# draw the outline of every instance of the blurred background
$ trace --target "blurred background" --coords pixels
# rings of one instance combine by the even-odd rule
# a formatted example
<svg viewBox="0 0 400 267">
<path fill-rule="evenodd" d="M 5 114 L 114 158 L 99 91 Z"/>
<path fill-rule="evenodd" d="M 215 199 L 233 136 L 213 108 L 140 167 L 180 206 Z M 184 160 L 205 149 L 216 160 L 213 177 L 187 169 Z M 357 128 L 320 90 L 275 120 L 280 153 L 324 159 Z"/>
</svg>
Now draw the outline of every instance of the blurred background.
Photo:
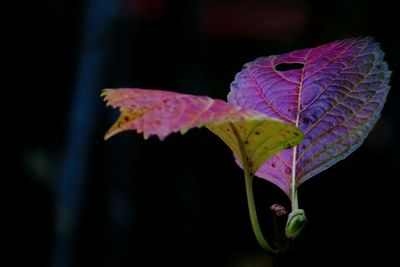
<svg viewBox="0 0 400 267">
<path fill-rule="evenodd" d="M 4 229 L 10 241 L 5 242 L 6 251 L 2 266 L 137 266 L 271 266 L 271 259 L 259 246 L 254 237 L 249 220 L 242 171 L 235 165 L 228 147 L 205 129 L 192 130 L 183 136 L 173 135 L 161 142 L 154 138 L 144 142 L 142 136 L 130 132 L 121 134 L 105 142 L 102 137 L 118 113 L 105 106 L 100 97 L 101 88 L 133 87 L 170 90 L 225 99 L 230 83 L 243 64 L 256 58 L 319 45 L 339 39 L 370 35 L 380 42 L 390 68 L 393 72 L 390 93 L 381 118 L 363 146 L 345 160 L 303 184 L 299 190 L 299 204 L 306 212 L 309 222 L 295 244 L 295 249 L 279 258 L 279 266 L 337 266 L 348 265 L 399 266 L 399 226 L 396 218 L 399 212 L 399 137 L 400 40 L 398 29 L 400 10 L 396 1 L 382 0 L 378 1 L 256 0 L 85 0 L 45 0 L 14 3 L 14 7 L 2 11 L 11 18 L 4 24 L 8 30 L 4 43 L 8 46 L 4 56 L 9 73 L 4 76 L 6 96 L 2 101 L 5 108 L 4 138 L 6 158 L 3 175 L 6 212 L 2 217 L 10 226 Z M 279 203 L 289 208 L 290 202 L 279 189 L 264 180 L 255 179 L 255 195 L 260 219 L 267 236 L 271 237 L 271 219 L 270 204 Z"/>
</svg>

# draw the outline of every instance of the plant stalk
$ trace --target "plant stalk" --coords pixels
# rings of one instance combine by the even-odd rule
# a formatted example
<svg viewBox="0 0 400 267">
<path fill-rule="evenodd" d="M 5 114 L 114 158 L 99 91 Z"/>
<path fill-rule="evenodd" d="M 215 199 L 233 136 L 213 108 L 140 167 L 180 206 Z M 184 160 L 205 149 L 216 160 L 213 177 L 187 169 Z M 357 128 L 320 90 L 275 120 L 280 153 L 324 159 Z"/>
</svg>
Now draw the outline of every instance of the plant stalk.
<svg viewBox="0 0 400 267">
<path fill-rule="evenodd" d="M 249 213 L 253 230 L 254 233 L 258 242 L 261 246 L 262 248 L 271 253 L 275 254 L 279 251 L 277 250 L 272 248 L 268 243 L 264 237 L 259 225 L 256 209 L 255 204 L 253 190 L 253 177 L 247 169 L 247 168 L 244 169 L 245 176 L 246 190 Z"/>
</svg>

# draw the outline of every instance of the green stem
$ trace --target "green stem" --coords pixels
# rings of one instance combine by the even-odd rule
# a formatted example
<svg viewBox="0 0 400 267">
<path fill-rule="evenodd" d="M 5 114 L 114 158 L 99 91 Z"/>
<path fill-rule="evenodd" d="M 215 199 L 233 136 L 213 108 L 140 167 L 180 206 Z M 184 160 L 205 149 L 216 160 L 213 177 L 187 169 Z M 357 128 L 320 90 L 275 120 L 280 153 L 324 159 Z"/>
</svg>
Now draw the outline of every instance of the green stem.
<svg viewBox="0 0 400 267">
<path fill-rule="evenodd" d="M 291 189 L 291 204 L 292 212 L 298 210 L 298 199 L 297 195 L 296 178 L 296 166 L 297 150 L 297 146 L 293 147 L 293 153 L 292 170 Z M 298 126 L 296 122 L 296 127 Z"/>
<path fill-rule="evenodd" d="M 298 200 L 297 189 L 294 189 L 293 192 L 291 200 L 291 205 L 292 211 L 297 210 L 299 209 Z"/>
<path fill-rule="evenodd" d="M 263 249 L 264 249 L 269 252 L 274 254 L 278 252 L 278 250 L 274 249 L 271 248 L 271 247 L 265 239 L 260 228 L 257 215 L 254 198 L 253 191 L 253 177 L 247 169 L 246 167 L 244 171 L 245 175 L 246 191 L 247 195 L 247 199 L 250 217 L 253 230 L 257 240 Z"/>
</svg>

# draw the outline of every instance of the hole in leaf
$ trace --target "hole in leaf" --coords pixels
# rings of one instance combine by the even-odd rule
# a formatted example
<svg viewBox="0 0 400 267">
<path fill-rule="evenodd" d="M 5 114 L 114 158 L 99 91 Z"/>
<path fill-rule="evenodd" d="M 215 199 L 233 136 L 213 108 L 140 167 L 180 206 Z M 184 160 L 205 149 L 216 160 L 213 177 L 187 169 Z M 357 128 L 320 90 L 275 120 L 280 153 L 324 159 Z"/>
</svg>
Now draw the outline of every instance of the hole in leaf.
<svg viewBox="0 0 400 267">
<path fill-rule="evenodd" d="M 304 66 L 304 64 L 298 63 L 282 63 L 275 66 L 275 69 L 278 71 L 285 71 L 298 69 L 302 69 Z"/>
</svg>

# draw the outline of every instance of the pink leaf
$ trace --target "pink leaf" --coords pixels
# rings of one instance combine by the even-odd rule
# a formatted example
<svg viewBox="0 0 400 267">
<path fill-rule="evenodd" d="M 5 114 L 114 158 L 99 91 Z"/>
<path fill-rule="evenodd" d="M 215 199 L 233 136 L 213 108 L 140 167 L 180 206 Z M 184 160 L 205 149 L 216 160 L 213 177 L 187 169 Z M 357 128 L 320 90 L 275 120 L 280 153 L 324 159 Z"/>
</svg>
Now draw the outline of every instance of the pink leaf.
<svg viewBox="0 0 400 267">
<path fill-rule="evenodd" d="M 171 92 L 155 90 L 131 89 L 105 89 L 102 94 L 109 105 L 115 108 L 120 108 L 121 113 L 118 119 L 106 134 L 105 139 L 123 131 L 132 130 L 143 133 L 145 138 L 154 135 L 158 136 L 161 140 L 170 134 L 178 131 L 184 133 L 191 128 L 204 126 L 222 139 L 231 149 L 238 158 L 242 166 L 246 166 L 251 176 L 268 158 L 280 151 L 298 144 L 303 138 L 301 131 L 297 128 L 281 121 L 270 117 L 260 112 L 235 105 L 219 100 L 214 100 L 208 97 L 182 94 Z"/>
<path fill-rule="evenodd" d="M 222 123 L 228 121 L 238 121 L 242 120 L 268 118 L 267 116 L 257 111 L 243 108 L 239 106 L 231 104 L 221 100 L 214 100 L 205 96 L 197 96 L 165 91 L 138 89 L 105 89 L 102 94 L 109 105 L 115 108 L 121 108 L 121 115 L 119 119 L 108 132 L 105 137 L 106 139 L 122 131 L 129 130 L 135 130 L 140 133 L 143 133 L 146 139 L 152 135 L 158 136 L 161 140 L 171 133 L 178 132 L 184 133 L 191 128 L 196 127 L 201 127 L 209 123 Z"/>
</svg>

